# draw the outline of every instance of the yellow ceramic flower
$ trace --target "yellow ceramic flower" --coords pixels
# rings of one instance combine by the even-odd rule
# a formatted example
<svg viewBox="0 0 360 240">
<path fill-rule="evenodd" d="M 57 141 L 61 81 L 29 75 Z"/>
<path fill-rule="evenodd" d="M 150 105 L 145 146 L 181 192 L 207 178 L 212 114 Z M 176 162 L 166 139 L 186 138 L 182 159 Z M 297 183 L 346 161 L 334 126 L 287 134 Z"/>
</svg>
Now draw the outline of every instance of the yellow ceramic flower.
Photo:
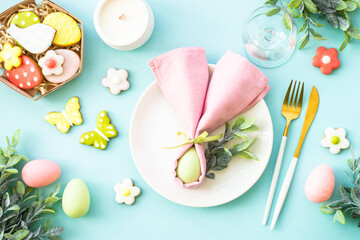
<svg viewBox="0 0 360 240">
<path fill-rule="evenodd" d="M 6 70 L 10 70 L 14 67 L 19 67 L 22 63 L 20 56 L 22 55 L 22 53 L 21 49 L 17 46 L 13 47 L 13 45 L 9 43 L 6 43 L 3 48 L 3 49 L 0 53 L 0 58 L 1 62 L 5 62 L 5 68 Z"/>
</svg>

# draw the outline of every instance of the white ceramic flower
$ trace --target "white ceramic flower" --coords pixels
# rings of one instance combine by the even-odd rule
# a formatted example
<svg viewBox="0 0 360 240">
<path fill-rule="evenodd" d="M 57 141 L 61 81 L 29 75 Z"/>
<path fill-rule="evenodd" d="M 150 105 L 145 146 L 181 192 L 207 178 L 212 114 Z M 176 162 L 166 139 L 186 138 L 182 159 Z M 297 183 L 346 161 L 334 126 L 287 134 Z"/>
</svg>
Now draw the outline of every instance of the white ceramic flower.
<svg viewBox="0 0 360 240">
<path fill-rule="evenodd" d="M 130 86 L 130 85 L 127 79 L 128 75 L 128 73 L 125 69 L 121 69 L 117 70 L 114 68 L 110 68 L 107 73 L 106 77 L 102 79 L 102 85 L 105 87 L 109 87 L 110 92 L 115 95 L 119 94 L 122 91 L 127 90 Z"/>
<path fill-rule="evenodd" d="M 122 182 L 115 184 L 114 189 L 114 190 L 116 194 L 115 198 L 116 202 L 120 203 L 124 203 L 128 205 L 132 205 L 135 201 L 135 197 L 139 196 L 140 194 L 140 188 L 136 186 L 133 186 L 133 183 L 131 179 L 129 178 L 125 178 Z"/>
<path fill-rule="evenodd" d="M 38 61 L 39 66 L 42 68 L 42 72 L 44 76 L 49 76 L 54 74 L 56 75 L 60 75 L 63 73 L 63 69 L 62 65 L 64 62 L 64 58 L 62 55 L 58 55 L 55 51 L 51 50 L 50 50 L 48 51 L 47 51 L 45 56 Z"/>
<path fill-rule="evenodd" d="M 335 154 L 339 153 L 341 149 L 347 149 L 350 145 L 348 140 L 346 138 L 346 132 L 343 128 L 339 128 L 335 129 L 328 127 L 325 131 L 325 136 L 321 141 L 321 145 L 325 147 L 329 147 L 331 153 Z"/>
</svg>

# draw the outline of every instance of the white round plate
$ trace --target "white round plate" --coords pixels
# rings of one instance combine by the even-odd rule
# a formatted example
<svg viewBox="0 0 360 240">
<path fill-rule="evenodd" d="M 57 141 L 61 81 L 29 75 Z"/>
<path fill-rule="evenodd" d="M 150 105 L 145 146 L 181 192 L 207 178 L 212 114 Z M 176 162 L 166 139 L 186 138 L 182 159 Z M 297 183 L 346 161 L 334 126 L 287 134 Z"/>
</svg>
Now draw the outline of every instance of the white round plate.
<svg viewBox="0 0 360 240">
<path fill-rule="evenodd" d="M 220 205 L 228 202 L 240 196 L 253 186 L 260 177 L 265 169 L 269 160 L 271 153 L 273 141 L 273 129 L 271 117 L 265 101 L 262 100 L 253 107 L 241 115 L 248 117 L 255 117 L 256 123 L 260 128 L 260 130 L 249 135 L 257 138 L 255 144 L 251 147 L 251 151 L 258 155 L 259 161 L 244 159 L 237 157 L 233 157 L 228 167 L 220 171 L 215 171 L 216 176 L 215 180 L 205 178 L 198 188 L 192 189 L 183 188 L 174 181 L 173 171 L 174 161 L 177 153 L 177 149 L 163 149 L 163 147 L 175 146 L 179 144 L 176 135 L 177 132 L 183 129 L 155 81 L 145 91 L 135 107 L 131 120 L 129 137 L 131 152 L 136 166 L 138 170 L 147 183 L 158 193 L 169 200 L 182 205 L 194 207 L 208 207 Z M 224 131 L 224 127 L 221 127 L 209 135 L 215 135 Z M 234 140 L 231 144 L 235 144 L 238 140 Z M 235 118 L 230 121 L 231 125 Z M 212 65 L 209 70 L 212 71 Z"/>
</svg>

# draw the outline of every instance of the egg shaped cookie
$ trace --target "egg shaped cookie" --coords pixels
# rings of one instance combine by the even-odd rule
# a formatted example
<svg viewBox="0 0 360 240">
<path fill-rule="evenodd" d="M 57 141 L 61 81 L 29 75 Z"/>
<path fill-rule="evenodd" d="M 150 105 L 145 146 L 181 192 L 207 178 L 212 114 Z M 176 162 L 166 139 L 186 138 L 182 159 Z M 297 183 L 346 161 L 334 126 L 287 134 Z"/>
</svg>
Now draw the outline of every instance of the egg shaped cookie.
<svg viewBox="0 0 360 240">
<path fill-rule="evenodd" d="M 43 23 L 48 25 L 52 27 L 57 30 L 55 37 L 53 41 L 54 44 L 58 46 L 70 46 L 75 44 L 79 42 L 81 38 L 81 31 L 78 25 L 78 24 L 73 18 L 66 14 L 61 12 L 56 12 L 50 14 L 46 16 L 43 22 Z"/>
<path fill-rule="evenodd" d="M 31 89 L 37 86 L 41 83 L 42 79 L 42 75 L 41 70 L 37 64 L 30 58 L 24 55 L 21 56 L 22 61 L 22 65 L 11 70 L 6 70 L 6 74 L 9 81 L 13 83 L 16 86 L 23 89 Z"/>
<path fill-rule="evenodd" d="M 15 25 L 21 28 L 25 28 L 40 22 L 39 18 L 34 12 L 28 11 L 23 11 L 25 12 L 20 12 L 15 15 L 12 19 L 10 23 Z"/>
<path fill-rule="evenodd" d="M 58 49 L 56 50 L 55 51 L 57 55 L 63 56 L 64 60 L 64 64 L 62 65 L 63 71 L 64 72 L 60 75 L 53 75 L 45 76 L 46 79 L 51 82 L 56 83 L 61 83 L 66 81 L 73 77 L 77 72 L 80 67 L 80 58 L 78 54 L 77 54 L 73 51 L 66 49 Z"/>
</svg>

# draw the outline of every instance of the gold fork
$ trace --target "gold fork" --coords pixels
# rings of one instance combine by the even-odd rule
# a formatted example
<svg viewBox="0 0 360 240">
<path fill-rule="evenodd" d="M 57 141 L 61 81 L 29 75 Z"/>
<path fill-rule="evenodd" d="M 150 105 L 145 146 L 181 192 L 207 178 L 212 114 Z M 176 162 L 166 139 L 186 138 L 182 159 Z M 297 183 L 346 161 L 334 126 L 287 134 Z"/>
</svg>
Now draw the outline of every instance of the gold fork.
<svg viewBox="0 0 360 240">
<path fill-rule="evenodd" d="M 282 107 L 282 114 L 286 119 L 286 124 L 281 143 L 277 158 L 272 180 L 268 197 L 265 212 L 263 221 L 263 225 L 266 225 L 271 206 L 274 194 L 276 187 L 279 174 L 284 153 L 289 128 L 291 121 L 298 118 L 300 114 L 301 110 L 304 90 L 304 83 L 298 82 L 298 84 L 296 80 L 293 87 L 293 79 L 288 88 Z M 298 98 L 299 91 L 301 87 L 300 97 Z M 289 102 L 289 97 L 290 97 L 290 101 Z M 291 97 L 290 96 L 291 92 Z"/>
</svg>

